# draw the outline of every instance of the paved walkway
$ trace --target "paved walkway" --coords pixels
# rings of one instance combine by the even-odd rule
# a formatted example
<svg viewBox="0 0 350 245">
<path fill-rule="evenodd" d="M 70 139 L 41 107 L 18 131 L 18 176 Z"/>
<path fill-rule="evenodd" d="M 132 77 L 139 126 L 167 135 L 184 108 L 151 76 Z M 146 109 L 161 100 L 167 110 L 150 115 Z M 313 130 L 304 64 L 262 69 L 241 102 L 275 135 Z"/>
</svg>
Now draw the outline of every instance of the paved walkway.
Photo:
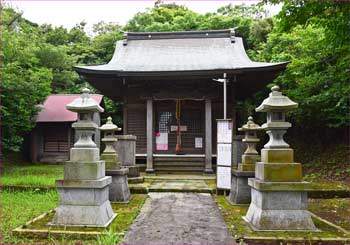
<svg viewBox="0 0 350 245">
<path fill-rule="evenodd" d="M 127 233 L 124 240 L 124 244 L 233 244 L 234 242 L 216 204 L 210 194 L 202 193 L 149 193 L 149 196 L 139 215 Z"/>
</svg>

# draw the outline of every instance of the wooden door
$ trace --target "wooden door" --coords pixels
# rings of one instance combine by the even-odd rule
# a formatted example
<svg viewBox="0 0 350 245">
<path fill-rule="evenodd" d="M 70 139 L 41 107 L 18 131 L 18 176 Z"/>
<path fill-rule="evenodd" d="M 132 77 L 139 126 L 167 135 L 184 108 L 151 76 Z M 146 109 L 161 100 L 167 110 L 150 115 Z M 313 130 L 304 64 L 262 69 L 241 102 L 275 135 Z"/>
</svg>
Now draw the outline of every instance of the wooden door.
<svg viewBox="0 0 350 245">
<path fill-rule="evenodd" d="M 204 154 L 205 139 L 204 126 L 204 101 L 198 101 L 182 100 L 180 114 L 182 153 L 185 154 Z M 176 101 L 172 100 L 167 100 L 165 101 L 155 101 L 155 108 L 155 153 L 160 154 L 176 154 L 177 133 L 176 106 Z"/>
</svg>

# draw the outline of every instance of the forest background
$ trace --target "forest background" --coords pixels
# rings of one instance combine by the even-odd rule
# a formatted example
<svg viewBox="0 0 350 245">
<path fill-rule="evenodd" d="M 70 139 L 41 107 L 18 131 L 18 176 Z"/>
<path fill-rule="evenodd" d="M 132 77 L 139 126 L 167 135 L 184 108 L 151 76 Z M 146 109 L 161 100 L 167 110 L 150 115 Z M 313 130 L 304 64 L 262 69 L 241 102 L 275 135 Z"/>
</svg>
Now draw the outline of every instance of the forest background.
<svg viewBox="0 0 350 245">
<path fill-rule="evenodd" d="M 112 57 L 115 47 L 115 42 L 123 38 L 123 31 L 180 31 L 236 28 L 236 35 L 243 37 L 246 50 L 252 60 L 269 62 L 290 61 L 287 69 L 275 81 L 291 99 L 299 103 L 299 108 L 288 115 L 288 120 L 294 124 L 287 136 L 287 140 L 296 151 L 297 160 L 305 164 L 306 172 L 314 173 L 315 178 L 320 174 L 332 180 L 337 179 L 350 183 L 349 136 L 350 52 L 350 3 L 345 1 L 266 0 L 255 5 L 227 5 L 212 13 L 200 14 L 192 11 L 181 5 L 175 4 L 166 4 L 161 1 L 156 1 L 154 7 L 137 14 L 123 26 L 113 23 L 100 22 L 94 25 L 92 35 L 87 35 L 85 22 L 78 23 L 75 27 L 69 30 L 63 27 L 54 27 L 48 24 L 40 25 L 23 18 L 21 13 L 7 6 L 2 6 L 1 17 L 1 140 L 2 155 L 6 157 L 11 153 L 23 151 L 24 140 L 35 124 L 34 118 L 39 109 L 38 104 L 42 103 L 49 94 L 62 93 L 80 93 L 82 88 L 90 85 L 81 80 L 73 69 L 73 65 L 90 65 L 107 63 Z M 254 108 L 267 96 L 270 85 L 266 89 L 243 101 L 238 101 L 239 118 L 244 118 L 253 113 L 259 123 L 264 121 L 264 115 L 255 115 Z M 105 97 L 106 116 L 110 116 L 122 127 L 121 106 Z M 271 18 L 264 6 L 268 4 L 283 4 L 281 11 Z"/>
</svg>

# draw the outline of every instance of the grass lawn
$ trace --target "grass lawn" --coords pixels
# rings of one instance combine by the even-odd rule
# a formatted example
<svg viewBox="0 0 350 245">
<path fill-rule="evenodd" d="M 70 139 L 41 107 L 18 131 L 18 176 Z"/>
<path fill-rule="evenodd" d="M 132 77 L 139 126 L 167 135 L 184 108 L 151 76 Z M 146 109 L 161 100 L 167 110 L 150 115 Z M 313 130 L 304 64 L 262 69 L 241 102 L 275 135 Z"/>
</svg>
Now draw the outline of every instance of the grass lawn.
<svg viewBox="0 0 350 245">
<path fill-rule="evenodd" d="M 21 225 L 34 218 L 42 213 L 50 210 L 56 207 L 58 202 L 58 196 L 56 191 L 47 191 L 43 192 L 35 191 L 30 191 L 10 192 L 5 190 L 0 192 L 1 202 L 1 222 L 0 226 L 1 236 L 1 243 L 4 244 L 20 243 L 25 244 L 31 243 L 31 241 L 24 240 L 16 237 L 11 234 L 11 231 L 15 228 Z"/>
<path fill-rule="evenodd" d="M 39 165 L 21 166 L 16 165 L 12 166 L 5 166 L 4 173 L 1 177 L 1 185 L 17 185 L 30 186 L 34 186 L 55 187 L 55 180 L 63 178 L 63 171 L 64 165 Z"/>
<path fill-rule="evenodd" d="M 334 198 L 332 199 L 309 199 L 309 207 L 308 209 L 312 212 L 323 218 L 323 219 L 330 220 L 335 224 L 345 229 L 346 230 L 350 231 L 350 198 Z"/>
<path fill-rule="evenodd" d="M 112 204 L 113 209 L 118 215 L 117 217 L 108 228 L 103 235 L 95 237 L 87 237 L 79 239 L 75 237 L 64 236 L 60 237 L 50 236 L 46 239 L 40 238 L 26 238 L 17 236 L 11 232 L 12 230 L 45 212 L 54 209 L 58 203 L 58 196 L 56 191 L 52 190 L 48 191 L 18 191 L 14 192 L 8 191 L 0 191 L 1 203 L 1 222 L 0 226 L 1 238 L 1 244 L 88 244 L 113 244 L 121 242 L 124 234 L 137 216 L 148 195 L 135 194 L 129 204 Z M 49 229 L 46 225 L 53 217 L 53 213 L 29 226 L 30 229 Z M 85 228 L 85 230 L 96 230 L 103 231 L 103 228 Z M 83 228 L 66 228 L 66 230 L 79 230 Z M 55 227 L 51 227 L 50 230 L 58 230 L 63 228 Z"/>
</svg>

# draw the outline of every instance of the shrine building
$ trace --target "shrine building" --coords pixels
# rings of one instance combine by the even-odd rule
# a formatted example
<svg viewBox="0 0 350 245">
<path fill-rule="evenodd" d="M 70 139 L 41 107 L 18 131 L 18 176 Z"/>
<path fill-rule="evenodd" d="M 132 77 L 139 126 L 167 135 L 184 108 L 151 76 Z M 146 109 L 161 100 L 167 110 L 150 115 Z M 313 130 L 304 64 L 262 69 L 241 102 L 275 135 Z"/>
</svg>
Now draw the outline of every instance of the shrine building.
<svg viewBox="0 0 350 245">
<path fill-rule="evenodd" d="M 250 60 L 245 51 L 242 38 L 236 37 L 232 29 L 218 30 L 175 32 L 129 32 L 124 34 L 124 40 L 117 41 L 115 52 L 109 64 L 90 66 L 76 66 L 75 69 L 80 76 L 105 96 L 123 105 L 123 134 L 131 134 L 137 136 L 136 151 L 138 159 L 146 159 L 146 172 L 151 173 L 155 171 L 175 172 L 182 171 L 211 173 L 215 162 L 216 152 L 216 119 L 223 119 L 223 84 L 212 79 L 222 78 L 225 72 L 229 80 L 227 87 L 227 98 L 228 118 L 233 118 L 233 128 L 236 129 L 236 100 L 246 98 L 265 87 L 277 77 L 279 73 L 286 68 L 287 62 L 274 63 L 256 62 Z"/>
</svg>

